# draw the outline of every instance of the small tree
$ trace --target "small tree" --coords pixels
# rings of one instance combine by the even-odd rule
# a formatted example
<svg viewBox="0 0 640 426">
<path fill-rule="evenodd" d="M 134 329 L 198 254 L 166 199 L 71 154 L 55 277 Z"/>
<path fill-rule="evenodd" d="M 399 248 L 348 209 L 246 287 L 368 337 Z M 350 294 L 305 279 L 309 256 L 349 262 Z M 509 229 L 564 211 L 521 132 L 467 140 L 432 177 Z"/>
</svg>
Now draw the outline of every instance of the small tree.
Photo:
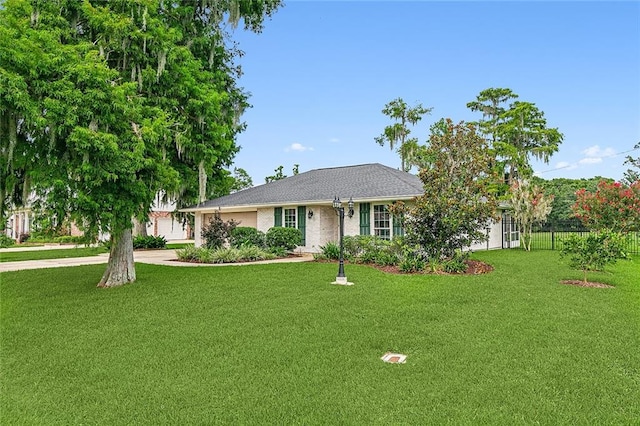
<svg viewBox="0 0 640 426">
<path fill-rule="evenodd" d="M 420 171 L 419 176 L 424 184 L 425 193 L 409 204 L 397 203 L 390 208 L 392 214 L 402 217 L 405 230 L 405 240 L 408 246 L 416 255 L 432 264 L 445 263 L 455 258 L 460 251 L 474 243 L 486 241 L 485 225 L 495 218 L 497 207 L 497 198 L 494 189 L 498 179 L 491 166 L 493 159 L 486 140 L 477 134 L 475 126 L 467 123 L 453 124 L 451 119 L 441 120 L 432 126 L 429 144 L 425 150 L 425 165 Z"/>
<path fill-rule="evenodd" d="M 602 271 L 606 265 L 613 264 L 619 259 L 625 258 L 626 254 L 624 250 L 625 244 L 625 238 L 619 233 L 604 231 L 599 233 L 590 233 L 585 236 L 581 236 L 573 234 L 564 240 L 561 250 L 561 257 L 569 257 L 569 266 L 579 269 L 583 271 L 583 281 L 587 283 L 587 271 Z"/>
<path fill-rule="evenodd" d="M 594 193 L 582 189 L 576 192 L 577 200 L 572 209 L 575 216 L 581 220 L 586 227 L 597 231 L 606 229 L 625 233 L 640 229 L 640 180 L 628 186 L 618 182 L 611 182 L 601 181 Z"/>
<path fill-rule="evenodd" d="M 570 265 L 582 269 L 585 283 L 587 271 L 594 270 L 602 270 L 605 265 L 615 263 L 617 259 L 627 257 L 624 251 L 625 243 L 625 234 L 630 231 L 640 229 L 640 182 L 636 182 L 629 186 L 616 182 L 600 181 L 595 192 L 589 192 L 583 189 L 576 192 L 577 200 L 572 208 L 575 216 L 579 218 L 585 226 L 596 232 L 588 234 L 582 237 L 574 235 L 565 240 L 562 248 L 561 255 L 570 257 Z"/>
<path fill-rule="evenodd" d="M 209 249 L 216 249 L 220 248 L 227 243 L 233 231 L 239 223 L 232 219 L 226 222 L 222 220 L 219 212 L 215 212 L 213 217 L 203 229 L 201 235 L 205 242 L 204 246 Z"/>
<path fill-rule="evenodd" d="M 534 224 L 545 221 L 552 208 L 553 196 L 546 196 L 541 188 L 531 184 L 526 180 L 518 180 L 512 183 L 509 200 L 511 205 L 513 218 L 516 220 L 520 229 L 524 246 L 527 251 L 531 250 L 532 230 Z"/>
</svg>

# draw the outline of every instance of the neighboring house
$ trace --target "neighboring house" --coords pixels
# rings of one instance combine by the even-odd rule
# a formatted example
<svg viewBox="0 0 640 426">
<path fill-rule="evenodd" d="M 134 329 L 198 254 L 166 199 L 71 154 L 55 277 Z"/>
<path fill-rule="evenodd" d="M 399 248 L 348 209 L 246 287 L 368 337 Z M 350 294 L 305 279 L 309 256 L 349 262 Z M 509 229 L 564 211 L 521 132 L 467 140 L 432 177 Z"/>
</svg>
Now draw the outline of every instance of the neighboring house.
<svg viewBox="0 0 640 426">
<path fill-rule="evenodd" d="M 344 235 L 375 235 L 387 239 L 404 234 L 401 225 L 387 210 L 388 205 L 400 200 L 408 201 L 424 193 L 423 184 L 417 176 L 379 164 L 357 165 L 313 170 L 204 202 L 181 210 L 195 215 L 195 246 L 202 245 L 201 231 L 217 211 L 225 221 L 231 219 L 240 222 L 240 226 L 252 227 L 264 232 L 275 226 L 293 227 L 302 230 L 303 242 L 299 249 L 304 252 L 319 252 L 322 245 L 339 239 L 339 219 L 331 203 L 337 195 L 345 206 L 350 198 L 355 202 L 354 216 L 345 218 Z M 507 247 L 507 241 L 512 248 L 517 244 L 518 234 L 507 214 L 500 222 L 491 224 L 487 231 L 490 237 L 488 242 L 476 245 L 470 249 L 487 249 Z M 503 223 L 508 225 L 503 231 Z"/>
<path fill-rule="evenodd" d="M 175 211 L 175 203 L 169 202 L 161 202 L 158 196 L 152 207 L 147 225 L 147 231 L 148 235 L 157 236 L 163 236 L 168 241 L 189 239 L 191 230 L 188 225 L 184 226 L 179 220 L 174 219 L 171 213 Z M 8 215 L 5 230 L 6 235 L 18 241 L 22 234 L 31 234 L 34 213 L 32 212 L 31 207 L 13 208 Z M 67 231 L 69 236 L 80 236 L 84 234 L 73 222 Z M 101 233 L 98 239 L 103 240 L 108 239 L 110 235 Z"/>
<path fill-rule="evenodd" d="M 162 202 L 158 196 L 152 205 L 152 210 L 149 215 L 149 221 L 147 224 L 147 234 L 151 236 L 163 236 L 168 241 L 189 239 L 191 231 L 188 224 L 184 225 L 180 221 L 175 219 L 172 214 L 175 210 L 176 206 L 175 202 Z"/>
<path fill-rule="evenodd" d="M 9 237 L 17 241 L 20 239 L 21 235 L 30 233 L 32 218 L 33 215 L 30 208 L 17 208 L 12 210 L 8 213 L 7 222 L 5 226 L 5 234 Z"/>
</svg>

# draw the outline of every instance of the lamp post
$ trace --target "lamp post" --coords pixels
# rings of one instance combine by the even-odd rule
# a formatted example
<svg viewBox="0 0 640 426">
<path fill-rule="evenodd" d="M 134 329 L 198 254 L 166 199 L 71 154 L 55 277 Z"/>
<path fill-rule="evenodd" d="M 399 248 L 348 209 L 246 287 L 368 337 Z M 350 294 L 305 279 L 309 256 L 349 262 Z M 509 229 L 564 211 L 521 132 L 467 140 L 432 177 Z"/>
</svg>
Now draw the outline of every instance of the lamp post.
<svg viewBox="0 0 640 426">
<path fill-rule="evenodd" d="M 339 259 L 339 265 L 338 274 L 335 281 L 331 284 L 346 285 L 353 285 L 353 282 L 348 282 L 344 272 L 344 245 L 343 241 L 344 235 L 344 226 L 345 208 L 338 197 L 336 196 L 333 201 L 333 207 L 338 215 L 339 217 L 340 250 Z M 347 205 L 348 207 L 347 215 L 350 219 L 354 214 L 354 203 L 351 197 Z"/>
</svg>

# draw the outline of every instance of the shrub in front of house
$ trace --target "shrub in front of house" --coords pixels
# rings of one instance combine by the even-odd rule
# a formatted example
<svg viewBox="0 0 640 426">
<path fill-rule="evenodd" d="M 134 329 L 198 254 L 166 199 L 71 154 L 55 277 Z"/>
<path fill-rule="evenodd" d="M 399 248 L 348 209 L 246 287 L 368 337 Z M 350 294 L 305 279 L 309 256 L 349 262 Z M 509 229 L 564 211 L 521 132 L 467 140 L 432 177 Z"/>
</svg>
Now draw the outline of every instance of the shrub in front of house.
<svg viewBox="0 0 640 426">
<path fill-rule="evenodd" d="M 268 248 L 275 251 L 282 250 L 289 252 L 293 250 L 302 243 L 302 234 L 299 229 L 286 227 L 271 227 L 266 234 L 266 243 Z"/>
<path fill-rule="evenodd" d="M 235 263 L 239 261 L 240 257 L 238 249 L 229 247 L 230 248 L 220 248 L 211 250 L 211 261 L 206 263 Z"/>
<path fill-rule="evenodd" d="M 362 235 L 356 236 L 345 236 L 343 241 L 345 258 L 353 262 L 360 263 L 374 263 L 383 266 L 395 264 L 399 261 L 403 248 L 403 240 L 399 237 L 390 240 L 386 240 L 376 236 Z"/>
<path fill-rule="evenodd" d="M 15 241 L 11 238 L 4 234 L 0 234 L 0 248 L 6 248 L 15 245 Z"/>
<path fill-rule="evenodd" d="M 188 262 L 207 263 L 231 263 L 255 261 L 276 259 L 275 255 L 265 250 L 255 246 L 244 246 L 240 248 L 228 247 L 230 248 L 208 249 L 205 247 L 198 247 L 188 246 L 183 249 L 175 250 L 179 260 Z"/>
<path fill-rule="evenodd" d="M 430 260 L 426 251 L 417 246 L 411 247 L 406 244 L 406 240 L 402 237 L 397 237 L 391 240 L 387 240 L 376 236 L 364 235 L 357 236 L 345 236 L 343 240 L 345 259 L 354 263 L 373 264 L 379 266 L 397 266 L 400 271 L 406 273 L 422 272 L 428 266 L 432 272 L 441 271 L 449 273 L 460 273 L 465 271 L 467 267 L 466 262 L 470 253 L 458 251 L 451 259 L 439 260 Z M 315 256 L 316 260 L 338 259 L 339 255 L 339 242 L 330 242 L 319 248 L 323 251 Z"/>
<path fill-rule="evenodd" d="M 388 248 L 387 249 L 380 251 L 375 257 L 373 261 L 376 265 L 383 266 L 390 266 L 397 265 L 400 260 L 399 256 Z"/>
<path fill-rule="evenodd" d="M 255 246 L 245 246 L 241 248 L 221 248 L 212 251 L 212 259 L 211 263 L 232 263 L 245 262 L 276 259 L 275 255 L 269 252 Z"/>
<path fill-rule="evenodd" d="M 237 227 L 238 223 L 232 219 L 226 222 L 221 219 L 220 214 L 216 212 L 213 217 L 206 226 L 203 227 L 201 234 L 204 241 L 204 246 L 210 249 L 214 249 L 222 247 L 228 242 L 234 229 Z"/>
<path fill-rule="evenodd" d="M 166 239 L 162 236 L 137 236 L 133 238 L 133 249 L 162 249 L 166 247 Z"/>
<path fill-rule="evenodd" d="M 399 270 L 404 273 L 413 273 L 422 272 L 425 268 L 425 263 L 423 259 L 417 256 L 414 256 L 408 253 L 402 258 L 398 264 Z"/>
<path fill-rule="evenodd" d="M 245 246 L 238 248 L 240 261 L 250 261 L 271 260 L 276 258 L 276 255 L 261 248 L 256 246 L 245 245 Z"/>
<path fill-rule="evenodd" d="M 360 240 L 362 236 L 344 236 L 343 238 L 344 254 L 345 258 L 351 260 L 349 261 L 354 261 L 360 254 L 362 250 L 361 247 Z"/>
<path fill-rule="evenodd" d="M 327 242 L 326 244 L 320 247 L 321 252 L 313 257 L 317 260 L 339 260 L 340 248 L 337 242 Z"/>
<path fill-rule="evenodd" d="M 187 246 L 185 248 L 176 250 L 176 254 L 179 260 L 189 262 L 208 263 L 212 263 L 212 251 L 204 247 Z"/>
<path fill-rule="evenodd" d="M 238 248 L 245 246 L 254 246 L 262 248 L 266 246 L 265 237 L 265 233 L 255 228 L 249 227 L 237 227 L 231 231 L 230 239 L 230 243 L 231 247 Z"/>
<path fill-rule="evenodd" d="M 466 271 L 467 267 L 466 261 L 468 260 L 470 253 L 458 251 L 454 256 L 454 257 L 443 262 L 441 266 L 443 271 L 449 273 L 462 273 Z"/>
<path fill-rule="evenodd" d="M 343 240 L 344 250 L 344 258 L 351 262 L 375 264 L 381 266 L 385 266 L 398 265 L 403 258 L 404 246 L 403 240 L 399 237 L 390 240 L 386 240 L 376 236 L 368 236 L 361 235 L 357 236 L 345 236 Z M 336 260 L 339 258 L 340 248 L 338 242 L 330 242 L 320 247 L 321 253 L 316 256 L 316 259 L 323 259 Z"/>
</svg>

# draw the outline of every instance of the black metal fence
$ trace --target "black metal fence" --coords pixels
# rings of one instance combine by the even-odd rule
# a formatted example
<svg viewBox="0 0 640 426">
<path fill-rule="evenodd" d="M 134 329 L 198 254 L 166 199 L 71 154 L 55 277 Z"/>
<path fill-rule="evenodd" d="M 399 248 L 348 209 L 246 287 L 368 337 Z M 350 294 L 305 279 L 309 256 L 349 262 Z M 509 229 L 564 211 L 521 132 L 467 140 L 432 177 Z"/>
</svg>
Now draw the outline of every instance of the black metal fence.
<svg viewBox="0 0 640 426">
<path fill-rule="evenodd" d="M 578 221 L 568 221 L 564 223 L 558 222 L 550 224 L 543 224 L 534 227 L 531 243 L 531 250 L 558 250 L 562 247 L 562 243 L 564 239 L 573 234 L 584 235 L 591 231 L 586 228 Z M 628 234 L 627 252 L 633 254 L 640 254 L 640 232 L 632 232 Z M 521 242 L 520 247 L 524 248 L 523 234 L 520 237 Z"/>
</svg>

